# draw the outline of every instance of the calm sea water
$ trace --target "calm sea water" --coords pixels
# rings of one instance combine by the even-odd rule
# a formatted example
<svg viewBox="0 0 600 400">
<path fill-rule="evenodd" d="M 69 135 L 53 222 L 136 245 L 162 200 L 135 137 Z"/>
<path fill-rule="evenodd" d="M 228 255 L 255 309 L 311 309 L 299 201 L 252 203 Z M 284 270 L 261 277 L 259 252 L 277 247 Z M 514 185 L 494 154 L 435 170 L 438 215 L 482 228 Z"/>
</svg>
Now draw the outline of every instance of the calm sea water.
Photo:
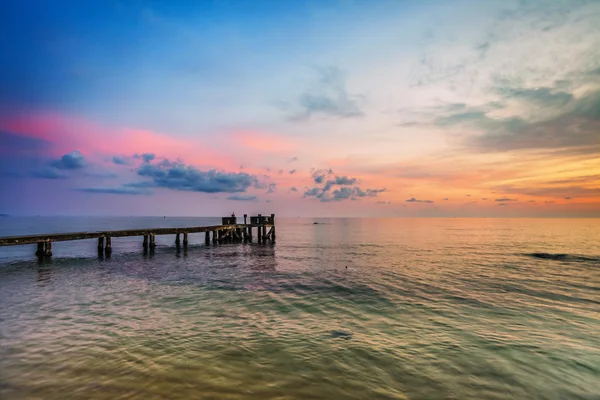
<svg viewBox="0 0 600 400">
<path fill-rule="evenodd" d="M 278 219 L 277 245 L 239 244 L 205 246 L 203 234 L 191 235 L 188 251 L 175 249 L 172 237 L 159 237 L 155 254 L 142 254 L 140 238 L 113 238 L 113 256 L 99 260 L 95 241 L 55 243 L 52 260 L 40 262 L 33 256 L 35 246 L 0 248 L 0 398 L 5 399 L 562 399 L 600 399 L 600 220 L 498 219 L 321 219 L 316 226 L 313 219 Z M 0 235 L 48 232 L 214 224 L 218 219 L 186 218 L 0 218 Z"/>
</svg>

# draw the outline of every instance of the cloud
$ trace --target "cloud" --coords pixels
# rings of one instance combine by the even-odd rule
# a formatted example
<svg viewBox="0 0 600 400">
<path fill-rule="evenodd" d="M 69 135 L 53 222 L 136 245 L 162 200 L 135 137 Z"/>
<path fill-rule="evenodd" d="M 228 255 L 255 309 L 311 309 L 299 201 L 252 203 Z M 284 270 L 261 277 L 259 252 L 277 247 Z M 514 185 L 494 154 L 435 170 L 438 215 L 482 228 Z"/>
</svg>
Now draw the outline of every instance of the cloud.
<svg viewBox="0 0 600 400">
<path fill-rule="evenodd" d="M 291 163 L 297 161 L 298 161 L 298 157 L 293 157 L 287 161 L 289 162 L 287 163 Z"/>
<path fill-rule="evenodd" d="M 293 169 L 289 171 L 289 174 L 293 174 L 296 173 L 296 169 Z"/>
<path fill-rule="evenodd" d="M 497 202 L 504 202 L 513 201 L 517 201 L 517 199 L 509 198 L 498 198 L 494 200 Z"/>
<path fill-rule="evenodd" d="M 292 192 L 296 192 L 299 190 L 295 187 L 291 187 L 290 190 Z"/>
<path fill-rule="evenodd" d="M 315 197 L 322 202 L 339 201 L 353 198 L 368 197 L 376 197 L 380 193 L 386 191 L 386 189 L 368 189 L 364 190 L 358 187 L 344 187 L 337 189 L 330 193 L 323 188 L 315 187 L 305 191 L 303 197 Z"/>
<path fill-rule="evenodd" d="M 74 189 L 79 191 L 98 194 L 109 194 L 132 195 L 149 195 L 153 193 L 151 190 L 144 188 L 127 187 L 105 188 L 101 188 L 92 187 L 88 188 L 82 188 Z"/>
<path fill-rule="evenodd" d="M 268 189 L 266 193 L 274 193 L 276 190 L 276 183 L 271 183 L 268 185 Z"/>
<path fill-rule="evenodd" d="M 323 190 L 328 191 L 332 186 L 337 185 L 341 186 L 344 185 L 352 185 L 356 183 L 357 179 L 355 178 L 349 178 L 345 176 L 335 176 L 334 179 L 328 180 L 327 181 L 323 189 Z"/>
<path fill-rule="evenodd" d="M 482 198 L 480 199 L 484 201 L 488 199 L 484 197 L 485 198 Z"/>
<path fill-rule="evenodd" d="M 49 141 L 41 138 L 22 136 L 6 132 L 0 131 L 0 143 L 2 143 L 2 147 L 0 150 L 0 154 L 18 154 L 35 152 L 34 153 L 46 150 L 50 145 Z"/>
<path fill-rule="evenodd" d="M 68 177 L 67 176 L 61 173 L 56 169 L 54 168 L 47 167 L 40 170 L 31 171 L 30 176 L 35 178 L 48 179 L 65 179 Z"/>
<path fill-rule="evenodd" d="M 348 92 L 346 88 L 346 78 L 344 73 L 337 67 L 326 67 L 317 69 L 318 78 L 316 82 L 303 93 L 298 100 L 299 111 L 292 116 L 292 120 L 307 120 L 314 116 L 318 115 L 341 118 L 354 118 L 363 116 L 364 114 L 360 107 L 360 103 L 364 102 L 364 96 L 360 95 L 353 95 Z"/>
<path fill-rule="evenodd" d="M 108 179 L 114 179 L 118 177 L 118 175 L 114 173 L 108 172 L 88 172 L 90 173 L 85 173 L 85 176 L 89 178 Z"/>
<path fill-rule="evenodd" d="M 445 198 L 442 200 L 447 201 L 449 200 L 449 198 Z"/>
<path fill-rule="evenodd" d="M 600 91 L 596 91 L 569 102 L 565 107 L 543 118 L 528 120 L 521 116 L 496 117 L 485 111 L 477 110 L 469 110 L 437 119 L 436 123 L 442 127 L 453 126 L 471 127 L 479 131 L 478 135 L 466 137 L 464 143 L 467 147 L 482 152 L 500 152 L 526 150 L 534 150 L 561 151 L 571 154 L 595 154 L 600 153 L 600 110 Z"/>
<path fill-rule="evenodd" d="M 530 187 L 520 187 L 509 185 L 504 185 L 497 188 L 505 193 L 511 193 L 537 197 L 551 197 L 560 198 L 577 196 L 582 198 L 587 197 L 595 198 L 600 196 L 600 188 L 593 188 L 578 186 L 545 186 L 529 188 Z"/>
<path fill-rule="evenodd" d="M 429 203 L 427 204 L 436 203 L 432 200 L 419 200 L 413 197 L 411 198 L 405 201 L 405 202 L 414 203 Z"/>
<path fill-rule="evenodd" d="M 231 195 L 226 198 L 227 200 L 240 201 L 256 201 L 257 199 L 257 197 L 256 196 L 248 195 Z"/>
<path fill-rule="evenodd" d="M 280 169 L 278 172 L 278 174 L 283 174 L 284 171 Z"/>
<path fill-rule="evenodd" d="M 505 206 L 508 204 L 502 203 L 496 205 L 500 206 Z"/>
<path fill-rule="evenodd" d="M 375 202 L 375 204 L 392 204 L 392 202 L 390 201 L 379 201 Z"/>
<path fill-rule="evenodd" d="M 313 180 L 316 184 L 320 184 L 324 182 L 326 177 L 334 173 L 331 169 L 314 169 L 310 171 L 312 172 L 311 173 Z"/>
<path fill-rule="evenodd" d="M 518 88 L 500 87 L 502 88 L 497 88 L 498 92 L 507 99 L 517 99 L 547 107 L 560 107 L 569 104 L 575 97 L 570 93 L 565 92 L 546 87 L 534 88 Z"/>
<path fill-rule="evenodd" d="M 135 154 L 133 157 L 137 159 L 143 159 L 141 160 L 145 163 L 149 163 L 155 159 L 156 157 L 157 156 L 153 153 L 145 153 L 141 154 Z"/>
<path fill-rule="evenodd" d="M 191 191 L 209 193 L 213 193 L 226 192 L 230 193 L 243 192 L 253 186 L 258 187 L 259 181 L 256 176 L 241 172 L 237 173 L 213 170 L 201 171 L 192 166 L 187 166 L 183 163 L 173 162 L 167 160 L 158 164 L 144 163 L 136 170 L 139 176 L 152 179 L 147 183 L 154 187 L 166 188 L 176 190 Z"/>
<path fill-rule="evenodd" d="M 50 162 L 50 165 L 55 168 L 62 170 L 72 170 L 83 169 L 86 165 L 84 156 L 78 151 L 76 150 L 72 152 L 64 155 L 58 160 Z"/>
<path fill-rule="evenodd" d="M 121 156 L 114 156 L 112 159 L 113 163 L 117 165 L 130 165 L 130 161 L 129 157 Z"/>
</svg>

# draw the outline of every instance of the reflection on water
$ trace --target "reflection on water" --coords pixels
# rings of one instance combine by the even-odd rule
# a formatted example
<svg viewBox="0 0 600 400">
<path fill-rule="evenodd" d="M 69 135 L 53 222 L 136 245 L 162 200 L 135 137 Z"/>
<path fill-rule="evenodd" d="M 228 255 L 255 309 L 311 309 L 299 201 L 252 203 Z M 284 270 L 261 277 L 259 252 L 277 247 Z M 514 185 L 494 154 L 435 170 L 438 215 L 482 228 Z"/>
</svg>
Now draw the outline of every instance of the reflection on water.
<svg viewBox="0 0 600 400">
<path fill-rule="evenodd" d="M 593 220 L 324 220 L 315 226 L 312 220 L 279 220 L 277 245 L 233 244 L 205 247 L 203 237 L 191 237 L 188 249 L 174 247 L 172 238 L 160 238 L 155 252 L 144 252 L 138 239 L 115 238 L 111 257 L 96 257 L 94 242 L 57 243 L 54 258 L 37 260 L 29 248 L 0 249 L 0 399 L 44 398 L 243 399 L 436 399 L 459 398 L 488 399 L 542 398 L 547 399 L 591 399 L 597 396 L 600 378 L 600 224 Z M 104 226 L 120 222 L 108 220 L 84 221 L 52 220 L 50 230 L 59 222 L 82 231 L 80 224 Z M 124 222 L 141 225 L 164 222 L 132 219 Z M 195 224 L 196 219 L 170 222 Z"/>
</svg>

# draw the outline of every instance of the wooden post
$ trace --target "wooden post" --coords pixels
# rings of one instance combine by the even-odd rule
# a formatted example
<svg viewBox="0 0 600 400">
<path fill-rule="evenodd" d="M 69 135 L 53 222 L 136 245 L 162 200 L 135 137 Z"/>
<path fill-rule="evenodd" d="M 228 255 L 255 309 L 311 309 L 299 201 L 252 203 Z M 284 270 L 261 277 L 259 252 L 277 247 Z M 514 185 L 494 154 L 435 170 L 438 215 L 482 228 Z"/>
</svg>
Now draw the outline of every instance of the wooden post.
<svg viewBox="0 0 600 400">
<path fill-rule="evenodd" d="M 217 242 L 217 235 L 218 235 L 216 230 L 213 230 L 212 233 L 212 238 L 213 244 L 216 244 Z"/>
<path fill-rule="evenodd" d="M 188 244 L 188 234 L 189 233 L 185 232 L 183 234 L 183 244 L 184 248 L 187 248 Z"/>
<path fill-rule="evenodd" d="M 175 241 L 176 247 L 180 247 L 181 242 L 180 241 L 180 233 L 177 233 L 176 235 L 176 239 Z"/>
<path fill-rule="evenodd" d="M 112 251 L 111 237 L 109 236 L 107 236 L 106 239 L 105 248 L 105 252 L 106 254 L 110 254 Z"/>
<path fill-rule="evenodd" d="M 262 232 L 263 228 L 260 224 L 257 228 L 258 243 L 262 243 Z"/>
<path fill-rule="evenodd" d="M 149 246 L 151 250 L 154 250 L 156 246 L 155 239 L 155 235 L 156 234 L 152 233 L 148 236 L 150 236 L 150 242 Z"/>
<path fill-rule="evenodd" d="M 243 218 L 244 216 L 244 224 L 247 224 L 247 214 L 244 214 Z"/>
<path fill-rule="evenodd" d="M 48 241 L 45 242 L 45 248 L 44 255 L 48 257 L 51 256 L 52 256 L 52 242 L 48 240 Z"/>
<path fill-rule="evenodd" d="M 104 252 L 104 237 L 99 237 L 98 240 L 98 253 L 100 254 Z"/>
<path fill-rule="evenodd" d="M 205 234 L 205 243 L 206 245 L 210 244 L 210 231 L 206 231 Z"/>
<path fill-rule="evenodd" d="M 271 221 L 272 225 L 271 232 L 271 239 L 274 243 L 276 238 L 275 233 L 276 235 L 275 228 L 275 214 L 271 214 Z"/>
<path fill-rule="evenodd" d="M 148 249 L 148 238 L 149 240 L 148 236 L 150 235 L 144 235 L 143 238 L 143 249 L 146 250 Z"/>
<path fill-rule="evenodd" d="M 252 226 L 250 226 L 246 229 L 248 229 L 248 238 L 249 242 L 252 242 Z"/>
<path fill-rule="evenodd" d="M 44 255 L 44 242 L 38 242 L 37 245 L 37 250 L 35 254 L 39 257 Z"/>
</svg>

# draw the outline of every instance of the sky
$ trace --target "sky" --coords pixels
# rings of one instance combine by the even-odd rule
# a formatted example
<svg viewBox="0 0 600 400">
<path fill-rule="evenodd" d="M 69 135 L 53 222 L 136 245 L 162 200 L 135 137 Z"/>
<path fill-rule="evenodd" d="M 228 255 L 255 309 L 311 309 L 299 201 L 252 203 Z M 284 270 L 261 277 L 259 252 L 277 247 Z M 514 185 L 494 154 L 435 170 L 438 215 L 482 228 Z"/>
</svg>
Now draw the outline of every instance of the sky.
<svg viewBox="0 0 600 400">
<path fill-rule="evenodd" d="M 570 0 L 511 1 L 414 0 L 182 1 L 169 0 L 95 1 L 60 1 L 3 0 L 0 9 L 0 213 L 15 215 L 120 215 L 211 216 L 260 213 L 287 216 L 408 217 L 600 217 L 600 1 Z"/>
</svg>

